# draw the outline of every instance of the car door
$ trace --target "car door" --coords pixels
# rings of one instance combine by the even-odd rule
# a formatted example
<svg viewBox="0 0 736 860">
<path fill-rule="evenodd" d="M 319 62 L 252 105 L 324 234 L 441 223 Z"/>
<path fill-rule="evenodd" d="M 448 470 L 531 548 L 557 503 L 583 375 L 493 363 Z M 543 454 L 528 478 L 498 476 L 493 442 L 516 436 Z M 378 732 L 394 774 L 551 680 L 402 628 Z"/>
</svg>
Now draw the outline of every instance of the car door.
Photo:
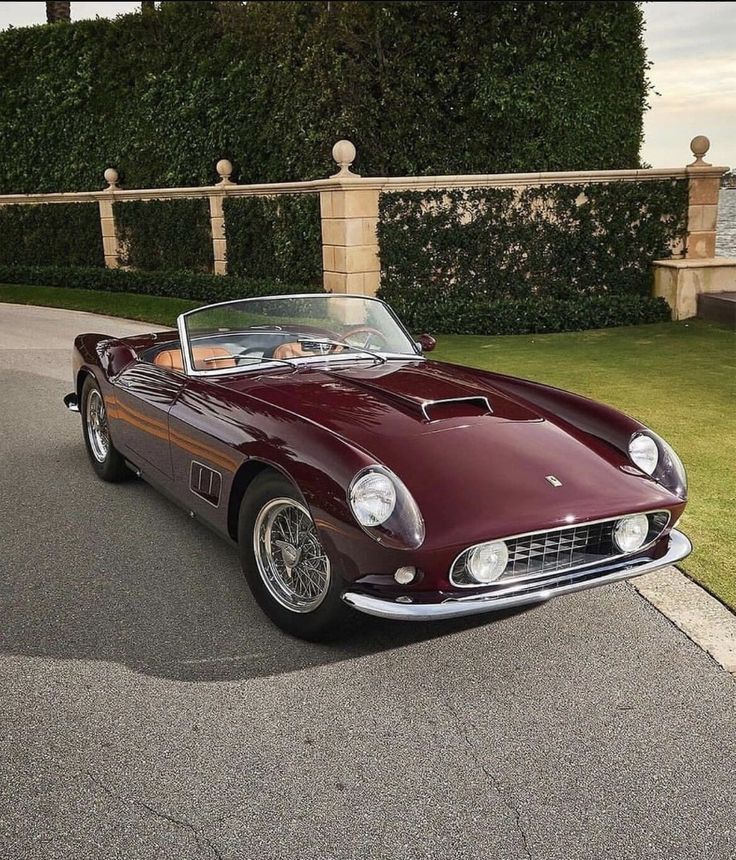
<svg viewBox="0 0 736 860">
<path fill-rule="evenodd" d="M 238 448 L 252 441 L 252 434 L 243 421 L 243 409 L 230 401 L 225 387 L 212 385 L 206 379 L 187 379 L 186 383 L 169 414 L 172 461 L 176 495 L 199 518 L 204 520 L 222 532 L 227 534 L 228 520 L 228 501 L 234 478 L 245 457 Z"/>
<path fill-rule="evenodd" d="M 169 413 L 186 382 L 184 374 L 175 370 L 143 362 L 136 362 L 123 370 L 115 379 L 114 407 L 116 444 L 129 455 L 132 462 L 144 471 L 148 469 L 150 478 L 172 480 L 173 474 L 169 432 Z"/>
</svg>

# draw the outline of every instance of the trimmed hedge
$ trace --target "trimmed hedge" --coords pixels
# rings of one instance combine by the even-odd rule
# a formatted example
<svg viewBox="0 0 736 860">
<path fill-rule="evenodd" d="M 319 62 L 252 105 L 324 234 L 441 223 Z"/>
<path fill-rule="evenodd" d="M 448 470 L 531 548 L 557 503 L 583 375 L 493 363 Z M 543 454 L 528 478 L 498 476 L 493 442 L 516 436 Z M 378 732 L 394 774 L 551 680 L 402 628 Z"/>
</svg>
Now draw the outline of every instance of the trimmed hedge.
<svg viewBox="0 0 736 860">
<path fill-rule="evenodd" d="M 420 328 L 430 323 L 438 330 L 485 334 L 563 330 L 659 320 L 664 312 L 661 303 L 650 298 L 652 282 L 651 262 L 671 255 L 670 246 L 685 235 L 687 215 L 687 181 L 674 181 L 550 186 L 526 189 L 519 194 L 509 188 L 387 193 L 381 195 L 378 229 L 382 266 L 380 295 L 399 311 L 410 326 Z"/>
<path fill-rule="evenodd" d="M 526 299 L 493 301 L 471 301 L 443 291 L 432 294 L 399 294 L 389 300 L 397 314 L 410 329 L 417 332 L 426 330 L 439 333 L 482 334 L 508 334 L 576 330 L 670 320 L 669 307 L 663 299 L 634 295 L 589 296 L 570 301 L 550 299 Z M 232 299 L 305 292 L 322 293 L 321 288 L 289 285 L 279 282 L 177 272 L 151 273 L 116 269 L 74 268 L 42 266 L 18 266 L 0 265 L 0 283 L 39 285 L 181 298 L 210 303 Z"/>
<path fill-rule="evenodd" d="M 0 283 L 15 284 L 31 284 L 93 290 L 102 290 L 188 299 L 200 301 L 204 304 L 233 299 L 307 292 L 322 293 L 321 287 L 308 287 L 291 285 L 281 282 L 171 271 L 159 272 L 130 271 L 119 269 L 72 268 L 49 266 L 20 266 L 0 265 Z"/>
<path fill-rule="evenodd" d="M 113 207 L 121 250 L 121 264 L 148 271 L 181 270 L 213 273 L 213 251 L 210 226 L 209 201 L 205 199 L 185 199 L 116 202 Z"/>
<path fill-rule="evenodd" d="M 81 266 L 105 266 L 98 205 L 94 203 L 63 203 L 65 204 L 11 205 L 0 207 L 0 264 L 32 265 L 51 258 L 60 265 Z"/>
<path fill-rule="evenodd" d="M 545 297 L 495 300 L 462 297 L 458 294 L 436 291 L 430 294 L 426 291 L 415 297 L 403 295 L 384 296 L 410 331 L 451 334 L 505 335 L 570 331 L 659 322 L 672 319 L 670 308 L 663 298 L 631 294 L 581 296 L 568 300 Z"/>
<path fill-rule="evenodd" d="M 311 179 L 335 172 L 329 150 L 343 136 L 355 142 L 363 175 L 383 175 L 623 168 L 638 166 L 647 88 L 642 9 L 632 0 L 613 2 L 340 2 L 267 2 L 252 0 L 247 3 L 165 2 L 152 13 L 6 30 L 0 33 L 0 192 L 42 192 L 101 188 L 104 168 L 115 166 L 127 188 L 209 184 L 216 177 L 214 166 L 220 157 L 230 157 L 241 182 Z"/>
<path fill-rule="evenodd" d="M 322 283 L 322 250 L 319 194 L 287 195 L 276 197 L 238 197 L 224 199 L 225 226 L 227 241 L 228 273 L 237 276 L 263 278 L 315 285 Z"/>
</svg>

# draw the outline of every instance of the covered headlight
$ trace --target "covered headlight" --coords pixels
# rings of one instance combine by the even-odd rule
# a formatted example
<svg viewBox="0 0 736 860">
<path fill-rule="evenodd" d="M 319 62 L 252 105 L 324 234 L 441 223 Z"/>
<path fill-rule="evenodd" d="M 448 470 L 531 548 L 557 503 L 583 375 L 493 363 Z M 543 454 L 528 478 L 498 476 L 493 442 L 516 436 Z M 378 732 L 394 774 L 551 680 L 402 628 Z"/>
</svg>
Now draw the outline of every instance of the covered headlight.
<svg viewBox="0 0 736 860">
<path fill-rule="evenodd" d="M 653 438 L 643 433 L 637 433 L 632 436 L 629 445 L 629 455 L 633 463 L 648 475 L 652 475 L 656 469 L 659 459 L 659 449 Z"/>
<path fill-rule="evenodd" d="M 476 546 L 469 552 L 466 563 L 466 568 L 471 578 L 480 584 L 489 584 L 497 580 L 502 574 L 508 563 L 508 549 L 504 541 L 496 541 Z"/>
<path fill-rule="evenodd" d="M 359 523 L 364 526 L 371 527 L 384 523 L 393 513 L 396 503 L 396 489 L 390 477 L 382 472 L 368 472 L 354 482 L 350 492 L 350 501 L 353 512 Z"/>
<path fill-rule="evenodd" d="M 395 474 L 383 466 L 375 465 L 367 468 L 358 473 L 352 481 L 348 491 L 348 499 L 353 515 L 362 528 L 372 537 L 380 543 L 399 548 L 416 548 L 424 542 L 425 532 L 424 522 L 417 505 L 408 489 Z"/>
<path fill-rule="evenodd" d="M 614 541 L 619 549 L 624 553 L 630 553 L 636 551 L 645 544 L 650 530 L 650 525 L 648 517 L 643 514 L 639 514 L 625 517 L 619 520 L 614 527 L 613 534 Z"/>
<path fill-rule="evenodd" d="M 669 444 L 656 434 L 649 430 L 645 430 L 632 435 L 628 446 L 630 459 L 635 465 L 671 492 L 684 500 L 687 496 L 687 475 L 681 460 Z"/>
</svg>

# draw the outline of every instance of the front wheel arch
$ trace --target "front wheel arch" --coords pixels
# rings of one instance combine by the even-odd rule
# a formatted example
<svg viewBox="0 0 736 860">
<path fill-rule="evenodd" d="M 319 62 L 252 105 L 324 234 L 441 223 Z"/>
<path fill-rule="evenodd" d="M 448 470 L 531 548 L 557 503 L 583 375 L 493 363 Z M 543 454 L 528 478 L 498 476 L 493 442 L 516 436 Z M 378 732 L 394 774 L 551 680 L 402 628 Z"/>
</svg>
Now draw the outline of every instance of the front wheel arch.
<svg viewBox="0 0 736 860">
<path fill-rule="evenodd" d="M 238 542 L 238 527 L 240 511 L 243 501 L 250 486 L 259 475 L 267 471 L 283 477 L 296 487 L 302 496 L 301 491 L 292 476 L 274 464 L 267 461 L 252 458 L 245 461 L 237 470 L 231 488 L 228 505 L 228 518 L 227 523 L 228 533 L 232 540 Z"/>
</svg>

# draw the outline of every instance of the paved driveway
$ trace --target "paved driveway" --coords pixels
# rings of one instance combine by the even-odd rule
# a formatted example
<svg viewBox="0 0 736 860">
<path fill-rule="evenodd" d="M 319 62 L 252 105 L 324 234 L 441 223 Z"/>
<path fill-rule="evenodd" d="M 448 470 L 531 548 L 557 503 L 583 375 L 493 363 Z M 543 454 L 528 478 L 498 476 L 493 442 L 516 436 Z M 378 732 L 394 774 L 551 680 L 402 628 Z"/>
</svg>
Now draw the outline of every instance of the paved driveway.
<svg viewBox="0 0 736 860">
<path fill-rule="evenodd" d="M 85 330 L 121 333 L 138 327 L 78 313 L 0 305 L 0 857 L 7 858 L 316 858 L 491 858 L 596 858 L 730 858 L 736 856 L 736 710 L 734 681 L 625 583 L 564 598 L 526 613 L 473 623 L 402 627 L 376 621 L 350 643 L 329 647 L 306 644 L 281 635 L 258 611 L 241 577 L 235 551 L 140 481 L 116 487 L 96 480 L 87 464 L 77 417 L 65 412 L 60 399 L 69 389 L 69 351 L 74 333 Z"/>
</svg>

